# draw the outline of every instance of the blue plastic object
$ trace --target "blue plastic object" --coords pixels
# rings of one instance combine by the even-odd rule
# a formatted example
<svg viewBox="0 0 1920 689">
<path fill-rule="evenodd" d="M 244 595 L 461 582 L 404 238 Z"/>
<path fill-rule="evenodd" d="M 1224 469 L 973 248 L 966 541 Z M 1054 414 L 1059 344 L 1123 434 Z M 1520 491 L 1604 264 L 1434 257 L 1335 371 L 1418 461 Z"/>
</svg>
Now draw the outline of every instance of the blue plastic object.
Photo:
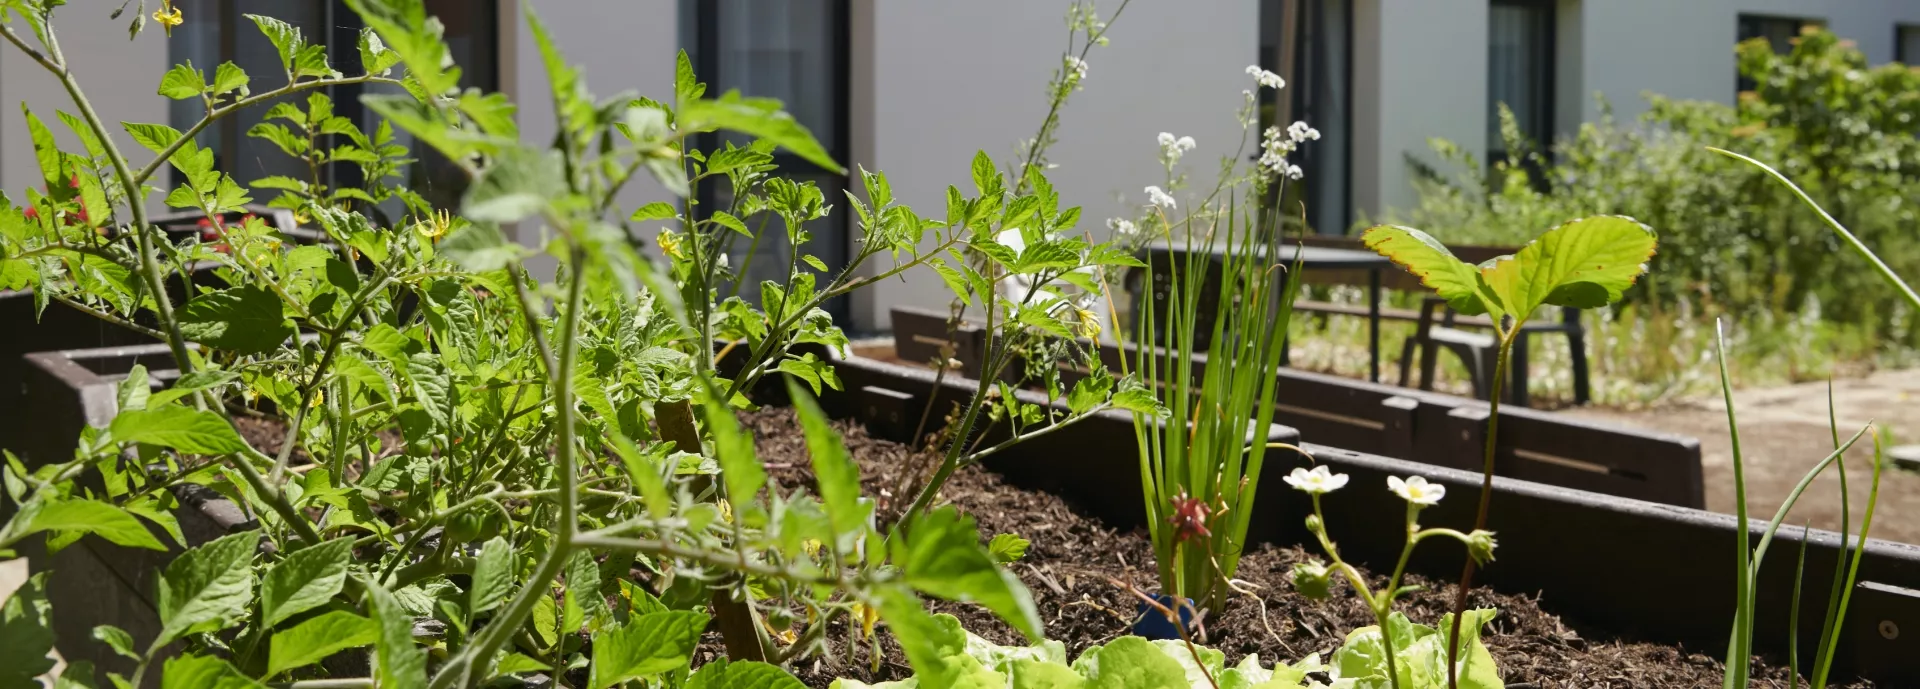
<svg viewBox="0 0 1920 689">
<path fill-rule="evenodd" d="M 1161 594 L 1153 596 L 1159 604 L 1175 611 L 1179 619 L 1178 627 L 1159 610 L 1143 602 L 1137 605 L 1139 616 L 1132 628 L 1132 634 L 1152 640 L 1173 640 L 1180 639 L 1182 629 L 1191 625 L 1194 608 L 1191 599 L 1179 598 L 1170 595 Z"/>
</svg>

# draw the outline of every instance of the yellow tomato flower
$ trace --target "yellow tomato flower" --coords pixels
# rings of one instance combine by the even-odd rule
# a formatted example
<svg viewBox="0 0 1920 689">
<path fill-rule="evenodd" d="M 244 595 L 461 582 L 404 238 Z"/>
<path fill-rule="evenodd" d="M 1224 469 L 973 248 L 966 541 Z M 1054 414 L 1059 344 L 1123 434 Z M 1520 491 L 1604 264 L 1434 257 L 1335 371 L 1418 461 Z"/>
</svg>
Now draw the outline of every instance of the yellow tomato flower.
<svg viewBox="0 0 1920 689">
<path fill-rule="evenodd" d="M 436 212 L 423 221 L 415 225 L 415 230 L 430 241 L 437 244 L 438 240 L 447 234 L 451 227 L 453 220 L 450 211 L 441 210 Z"/>
<path fill-rule="evenodd" d="M 1076 315 L 1079 320 L 1079 332 L 1082 337 L 1093 338 L 1099 335 L 1102 329 L 1098 316 L 1091 310 L 1079 308 L 1075 308 Z"/>
<path fill-rule="evenodd" d="M 681 260 L 683 256 L 681 251 L 682 243 L 678 235 L 669 230 L 662 230 L 658 233 L 657 244 L 665 255 L 674 260 Z"/>
<path fill-rule="evenodd" d="M 857 602 L 853 604 L 853 613 L 860 621 L 863 638 L 873 638 L 874 629 L 879 617 L 878 610 Z"/>
<path fill-rule="evenodd" d="M 170 2 L 163 2 L 162 7 L 156 10 L 152 15 L 155 21 L 162 25 L 168 36 L 170 37 L 172 28 L 183 24 L 184 20 L 181 10 L 176 6 L 172 6 Z"/>
</svg>

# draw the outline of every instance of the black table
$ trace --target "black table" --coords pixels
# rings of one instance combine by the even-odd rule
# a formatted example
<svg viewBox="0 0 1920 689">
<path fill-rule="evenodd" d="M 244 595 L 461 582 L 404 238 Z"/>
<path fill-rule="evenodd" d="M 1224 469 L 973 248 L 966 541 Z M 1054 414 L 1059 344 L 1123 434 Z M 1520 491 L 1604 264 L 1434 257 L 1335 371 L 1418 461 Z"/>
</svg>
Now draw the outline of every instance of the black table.
<svg viewBox="0 0 1920 689">
<path fill-rule="evenodd" d="M 1392 265 L 1390 259 L 1371 251 L 1294 245 L 1285 245 L 1281 249 L 1276 261 L 1290 266 L 1297 259 L 1303 271 L 1324 270 L 1364 270 L 1368 272 L 1368 315 L 1370 367 L 1369 372 L 1370 380 L 1377 383 L 1380 379 L 1380 299 L 1382 270 Z M 1141 249 L 1142 257 L 1155 266 L 1167 265 L 1153 261 L 1154 257 L 1169 257 L 1194 251 L 1208 251 L 1216 256 L 1216 262 L 1224 259 L 1224 246 L 1204 247 L 1197 242 L 1190 247 L 1183 241 L 1168 242 L 1163 240 L 1150 243 Z"/>
</svg>

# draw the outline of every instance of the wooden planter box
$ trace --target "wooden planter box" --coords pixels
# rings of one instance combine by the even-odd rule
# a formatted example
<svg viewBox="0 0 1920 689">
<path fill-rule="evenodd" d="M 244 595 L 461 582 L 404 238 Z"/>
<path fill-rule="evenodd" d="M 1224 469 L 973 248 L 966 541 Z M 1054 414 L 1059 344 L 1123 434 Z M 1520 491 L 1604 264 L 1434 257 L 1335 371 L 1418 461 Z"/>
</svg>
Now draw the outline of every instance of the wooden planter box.
<svg viewBox="0 0 1920 689">
<path fill-rule="evenodd" d="M 146 344 L 154 341 L 143 334 L 117 326 L 57 302 L 51 302 L 39 313 L 33 289 L 17 290 L 0 290 L 0 359 L 0 410 L 25 409 L 22 390 L 29 372 L 22 357 L 30 353 L 80 350 Z M 296 226 L 291 212 L 252 204 L 245 212 L 229 214 L 232 221 L 248 213 L 264 217 L 280 232 L 302 245 L 326 242 L 324 234 Z M 0 448 L 21 452 L 41 433 L 32 419 L 19 414 L 0 414 Z M 180 241 L 199 236 L 198 214 L 175 213 L 153 217 L 153 223 Z M 191 281 L 199 286 L 224 287 L 213 271 L 217 264 L 206 262 L 190 266 Z M 183 302 L 190 294 L 184 283 L 177 278 L 168 280 L 168 290 L 175 304 Z M 150 314 L 137 314 L 135 321 L 150 327 L 157 327 Z"/>
<path fill-rule="evenodd" d="M 87 660 L 99 671 L 130 675 L 136 665 L 91 637 L 94 626 L 110 623 L 130 633 L 136 641 L 153 639 L 161 629 L 155 597 L 163 569 L 185 550 L 156 527 L 148 526 L 169 550 L 165 552 L 123 547 L 89 534 L 51 557 L 45 556 L 35 539 L 25 550 L 33 572 L 52 570 L 47 586 L 58 653 L 67 661 Z M 107 425 L 117 413 L 117 388 L 135 364 L 145 365 L 156 390 L 179 377 L 169 347 L 163 343 L 132 346 L 36 353 L 25 357 L 28 370 L 25 394 L 39 439 L 23 459 L 30 468 L 71 457 L 82 427 Z M 236 532 L 259 528 L 241 507 L 209 488 L 185 483 L 171 490 L 181 503 L 173 512 L 189 549 Z M 350 648 L 321 662 L 335 676 L 364 676 L 369 672 L 366 653 Z M 524 687 L 547 686 L 551 679 L 537 673 L 524 676 Z M 160 686 L 159 660 L 144 682 L 148 687 Z M 429 621 L 416 620 L 417 629 Z"/>
<path fill-rule="evenodd" d="M 129 632 L 137 640 L 151 640 L 161 629 L 155 598 L 161 571 L 184 550 L 151 524 L 157 538 L 171 549 L 165 552 L 120 546 L 90 534 L 48 558 L 38 551 L 37 539 L 28 549 L 32 571 L 53 570 L 47 584 L 58 651 L 68 662 L 87 660 L 100 670 L 131 674 L 135 664 L 92 638 L 91 629 L 107 623 Z M 35 353 L 25 357 L 24 415 L 33 431 L 22 460 L 31 468 L 71 458 L 82 427 L 107 425 L 117 412 L 117 386 L 136 363 L 150 367 L 156 386 L 174 378 L 173 359 L 167 344 Z M 257 527 L 238 506 L 203 486 L 185 484 L 172 489 L 181 504 L 173 513 L 190 548 L 232 533 Z M 150 672 L 148 683 L 157 685 L 158 672 Z"/>
<path fill-rule="evenodd" d="M 1593 628 L 1717 655 L 1726 642 L 1734 600 L 1733 560 L 1737 522 L 1732 516 L 1502 477 L 1495 480 L 1491 526 L 1500 536 L 1498 559 L 1478 580 L 1500 591 L 1539 595 L 1546 609 Z M 1113 410 L 986 459 L 985 466 L 1024 486 L 1055 492 L 1119 528 L 1140 526 L 1143 518 L 1131 415 Z M 125 550 L 89 536 L 55 557 L 52 591 L 62 655 L 114 670 L 125 665 L 89 637 L 92 624 L 116 624 L 145 639 L 156 629 L 151 597 L 155 577 L 173 553 Z M 1398 556 L 1404 503 L 1384 488 L 1386 476 L 1422 475 L 1460 496 L 1427 511 L 1424 521 L 1434 525 L 1470 525 L 1481 476 L 1473 472 L 1304 443 L 1319 462 L 1353 478 L 1352 486 L 1324 500 L 1330 530 L 1348 559 L 1377 570 L 1390 568 Z M 1868 540 L 1836 660 L 1837 669 L 1896 687 L 1920 682 L 1920 578 L 1920 547 Z M 34 417 L 47 435 L 72 440 L 81 423 L 102 423 L 113 414 L 114 384 L 137 361 L 159 370 L 170 364 L 163 346 L 42 354 L 31 357 Z M 975 383 L 951 374 L 937 387 L 929 370 L 852 357 L 834 361 L 845 390 L 825 392 L 820 403 L 832 416 L 862 420 L 876 436 L 906 441 L 931 397 L 937 418 L 972 392 Z M 1758 590 L 1755 644 L 1760 653 L 1784 656 L 1795 554 L 1803 540 L 1798 529 L 1778 532 Z M 1278 479 L 1305 460 L 1288 452 L 1270 451 L 1249 536 L 1258 542 L 1310 545 L 1303 524 L 1308 505 Z M 1807 535 L 1801 648 L 1813 648 L 1841 536 L 1816 530 Z M 192 545 L 250 525 L 232 504 L 187 493 L 178 518 Z M 1456 577 L 1464 556 L 1455 549 L 1417 550 L 1409 570 L 1445 580 Z M 785 403 L 777 380 L 755 392 L 762 403 Z M 1275 426 L 1271 439 L 1293 439 L 1292 429 Z M 1043 396 L 1022 391 L 1022 401 L 1045 404 Z M 1005 434 L 989 428 L 989 444 Z"/>
<path fill-rule="evenodd" d="M 1498 476 L 1495 480 L 1490 525 L 1501 541 L 1496 562 L 1477 577 L 1478 583 L 1504 592 L 1539 595 L 1544 608 L 1592 628 L 1711 654 L 1724 650 L 1732 620 L 1737 521 L 1733 516 Z M 1367 454 L 1309 442 L 1302 446 L 1322 464 L 1352 477 L 1352 486 L 1323 500 L 1330 530 L 1348 559 L 1382 572 L 1393 568 L 1403 540 L 1404 501 L 1385 489 L 1387 476 L 1420 475 L 1447 486 L 1453 498 L 1424 513 L 1423 523 L 1470 527 L 1482 477 L 1476 472 Z M 1116 412 L 1029 442 L 987 460 L 987 467 L 1022 485 L 1055 492 L 1121 529 L 1142 525 L 1136 454 L 1129 415 Z M 1836 656 L 1836 670 L 1895 686 L 1917 686 L 1920 672 L 1920 564 L 1920 547 L 1869 539 Z M 942 403 L 962 400 L 974 383 L 951 375 L 934 392 L 931 371 L 854 357 L 834 362 L 845 391 L 823 394 L 821 402 L 830 414 L 862 420 L 875 435 L 903 441 L 918 421 L 928 394 L 938 394 Z M 1757 588 L 1756 651 L 1784 658 L 1799 529 L 1777 532 Z M 1304 460 L 1269 456 L 1251 535 L 1262 541 L 1317 550 L 1303 526 L 1310 505 L 1277 479 Z M 1807 535 L 1800 649 L 1815 648 L 1836 557 L 1841 555 L 1839 534 L 1816 530 Z M 1456 549 L 1432 548 L 1417 550 L 1409 569 L 1447 582 L 1457 578 L 1465 555 Z M 1757 538 L 1764 521 L 1747 525 Z"/>
<path fill-rule="evenodd" d="M 1484 401 L 1281 367 L 1278 376 L 1274 421 L 1297 429 L 1306 441 L 1423 463 L 1472 470 L 1482 467 L 1488 406 Z M 1551 413 L 1510 406 L 1503 408 L 1495 459 L 1497 475 L 1685 507 L 1704 508 L 1705 500 L 1698 440 L 1689 437 L 1573 419 Z M 947 337 L 945 315 L 897 306 L 893 318 L 896 350 L 922 346 L 933 349 Z M 955 349 L 962 373 L 979 370 L 986 333 L 964 326 L 956 332 L 971 337 L 970 343 Z M 1104 345 L 1100 354 L 1111 371 L 1133 361 L 1135 349 Z M 1062 364 L 1062 377 L 1068 384 L 1089 372 Z M 1207 364 L 1204 353 L 1194 355 L 1194 376 L 1202 375 Z"/>
</svg>

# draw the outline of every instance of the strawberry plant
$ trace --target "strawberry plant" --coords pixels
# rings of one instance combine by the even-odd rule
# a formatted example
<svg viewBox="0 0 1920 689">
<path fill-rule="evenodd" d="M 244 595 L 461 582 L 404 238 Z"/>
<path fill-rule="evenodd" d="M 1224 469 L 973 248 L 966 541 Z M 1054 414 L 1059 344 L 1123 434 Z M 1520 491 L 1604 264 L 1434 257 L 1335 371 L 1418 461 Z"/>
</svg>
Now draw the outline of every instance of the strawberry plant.
<svg viewBox="0 0 1920 689">
<path fill-rule="evenodd" d="M 1483 482 L 1474 530 L 1485 529 L 1491 500 L 1500 403 L 1512 350 L 1521 326 L 1543 305 L 1596 308 L 1615 303 L 1646 269 L 1646 263 L 1655 252 L 1657 237 L 1651 228 L 1622 216 L 1597 216 L 1568 222 L 1549 230 L 1512 255 L 1496 257 L 1476 266 L 1458 260 L 1437 240 L 1420 230 L 1396 226 L 1376 226 L 1361 236 L 1364 244 L 1422 279 L 1424 285 L 1436 291 L 1456 311 L 1469 315 L 1486 314 L 1496 323 L 1497 361 L 1489 387 L 1491 408 L 1483 454 Z M 1448 644 L 1449 658 L 1455 657 L 1469 589 L 1477 563 L 1471 557 L 1465 564 L 1458 586 Z M 1453 686 L 1454 663 L 1449 665 L 1449 686 Z"/>
</svg>

